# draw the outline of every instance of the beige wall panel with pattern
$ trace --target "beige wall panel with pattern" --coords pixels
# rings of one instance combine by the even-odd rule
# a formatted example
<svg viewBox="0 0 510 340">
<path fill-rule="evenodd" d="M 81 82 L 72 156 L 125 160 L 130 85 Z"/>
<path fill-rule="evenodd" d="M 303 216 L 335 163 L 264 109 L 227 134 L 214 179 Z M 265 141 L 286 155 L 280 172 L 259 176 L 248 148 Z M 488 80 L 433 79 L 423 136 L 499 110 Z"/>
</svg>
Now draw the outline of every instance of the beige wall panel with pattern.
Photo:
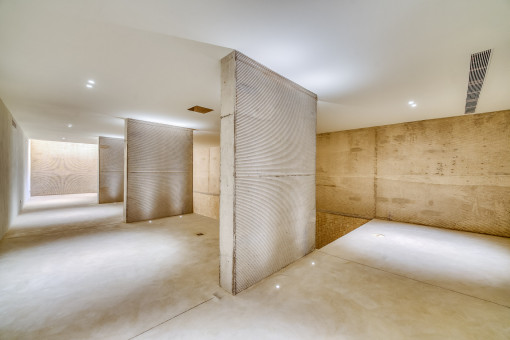
<svg viewBox="0 0 510 340">
<path fill-rule="evenodd" d="M 98 144 L 91 144 L 73 143 L 35 140 L 31 140 L 31 146 L 30 150 L 31 160 L 31 196 L 56 195 L 86 193 L 98 193 Z"/>
<path fill-rule="evenodd" d="M 119 138 L 99 137 L 99 188 L 98 199 L 99 203 L 107 203 L 122 202 L 124 195 L 124 139 Z"/>
<path fill-rule="evenodd" d="M 130 119 L 126 119 L 125 134 L 126 144 L 124 211 L 126 223 L 185 214 L 193 212 L 193 139 L 192 130 L 173 126 Z"/>
<path fill-rule="evenodd" d="M 312 251 L 315 246 L 315 186 L 316 116 L 317 96 L 238 52 L 234 52 L 222 60 L 221 164 L 220 221 L 220 283 L 223 288 L 235 294 L 245 289 Z"/>
</svg>

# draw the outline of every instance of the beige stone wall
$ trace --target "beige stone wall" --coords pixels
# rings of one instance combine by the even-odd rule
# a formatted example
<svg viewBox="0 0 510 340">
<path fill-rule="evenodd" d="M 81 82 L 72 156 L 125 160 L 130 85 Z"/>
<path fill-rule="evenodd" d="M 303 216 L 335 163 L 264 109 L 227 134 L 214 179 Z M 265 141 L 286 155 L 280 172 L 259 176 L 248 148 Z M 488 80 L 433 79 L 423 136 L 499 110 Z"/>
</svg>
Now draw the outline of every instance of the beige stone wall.
<svg viewBox="0 0 510 340">
<path fill-rule="evenodd" d="M 98 144 L 91 144 L 73 143 L 35 140 L 31 140 L 31 196 L 56 195 L 86 193 L 94 193 L 98 192 Z"/>
<path fill-rule="evenodd" d="M 219 219 L 220 167 L 220 146 L 216 147 L 195 147 L 193 150 L 193 209 L 194 213 L 217 219 Z"/>
<path fill-rule="evenodd" d="M 374 190 L 376 161 L 375 146 L 375 128 L 344 131 L 317 135 L 317 155 L 316 162 L 317 174 L 316 185 L 317 195 L 316 199 L 317 211 L 368 219 L 373 218 L 375 214 L 375 207 Z"/>
<path fill-rule="evenodd" d="M 377 128 L 377 198 L 376 217 L 380 218 L 488 234 L 510 237 L 510 111 L 497 112 L 385 126 Z"/>
<path fill-rule="evenodd" d="M 317 212 L 356 218 L 378 218 L 509 237 L 510 233 L 510 111 L 496 112 L 406 123 L 317 135 Z M 346 230 L 346 222 L 341 218 L 334 228 L 323 217 L 317 224 L 318 233 L 331 234 L 331 229 Z"/>
</svg>

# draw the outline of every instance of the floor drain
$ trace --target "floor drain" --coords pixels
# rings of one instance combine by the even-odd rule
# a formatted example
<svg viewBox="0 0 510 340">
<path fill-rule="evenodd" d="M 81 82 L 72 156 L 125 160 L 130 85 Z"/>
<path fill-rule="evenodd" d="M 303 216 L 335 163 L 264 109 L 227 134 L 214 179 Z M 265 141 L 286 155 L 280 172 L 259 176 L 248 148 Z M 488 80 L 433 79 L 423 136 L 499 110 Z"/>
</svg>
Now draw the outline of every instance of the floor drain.
<svg viewBox="0 0 510 340">
<path fill-rule="evenodd" d="M 205 234 L 201 233 L 198 233 L 195 235 L 199 236 L 203 236 Z"/>
</svg>

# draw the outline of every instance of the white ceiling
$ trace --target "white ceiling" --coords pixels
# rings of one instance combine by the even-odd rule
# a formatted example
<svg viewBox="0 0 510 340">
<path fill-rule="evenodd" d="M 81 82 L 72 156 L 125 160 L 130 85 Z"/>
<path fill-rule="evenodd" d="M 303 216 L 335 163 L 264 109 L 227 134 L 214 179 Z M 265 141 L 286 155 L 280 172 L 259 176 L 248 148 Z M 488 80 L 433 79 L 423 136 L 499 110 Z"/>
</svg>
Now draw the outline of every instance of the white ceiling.
<svg viewBox="0 0 510 340">
<path fill-rule="evenodd" d="M 333 131 L 464 114 L 470 54 L 492 48 L 493 56 L 476 112 L 510 109 L 510 1 L 506 0 L 371 0 L 357 1 L 225 0 L 221 1 L 115 0 L 36 0 L 0 1 L 0 96 L 30 138 L 84 142 L 95 142 L 98 135 L 123 136 L 123 117 L 135 118 L 194 128 L 207 138 L 213 138 L 219 131 L 220 89 L 219 60 L 235 48 L 319 95 L 318 132 Z M 214 108 L 213 112 L 203 115 L 185 110 L 194 104 Z M 97 81 L 94 89 L 88 89 L 84 86 L 89 78 Z M 406 103 L 412 99 L 419 105 L 413 109 Z"/>
</svg>

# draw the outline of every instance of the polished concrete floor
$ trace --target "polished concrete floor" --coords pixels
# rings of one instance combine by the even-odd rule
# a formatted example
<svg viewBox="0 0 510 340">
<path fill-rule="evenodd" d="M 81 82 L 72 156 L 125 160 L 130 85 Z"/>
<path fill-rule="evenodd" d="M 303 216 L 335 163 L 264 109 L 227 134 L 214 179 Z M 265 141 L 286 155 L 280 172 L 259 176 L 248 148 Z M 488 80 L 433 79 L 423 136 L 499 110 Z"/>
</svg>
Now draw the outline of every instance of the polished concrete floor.
<svg viewBox="0 0 510 340">
<path fill-rule="evenodd" d="M 75 197 L 72 204 L 64 198 L 53 197 L 31 201 L 15 226 L 0 243 L 0 339 L 346 339 L 510 339 L 510 239 L 397 223 L 374 220 L 327 246 L 314 252 L 234 297 L 218 288 L 218 221 L 193 214 L 131 224 L 121 223 L 122 206 L 117 204 L 95 205 L 91 197 Z M 63 207 L 58 199 L 69 202 Z"/>
<path fill-rule="evenodd" d="M 6 238 L 30 235 L 38 235 L 80 229 L 85 227 L 89 228 L 102 227 L 108 224 L 122 223 L 123 207 L 123 203 L 107 204 L 98 205 L 97 194 L 89 194 L 60 195 L 50 196 L 36 196 L 31 198 L 25 205 L 23 209 L 23 213 L 17 217 L 6 235 Z"/>
</svg>

